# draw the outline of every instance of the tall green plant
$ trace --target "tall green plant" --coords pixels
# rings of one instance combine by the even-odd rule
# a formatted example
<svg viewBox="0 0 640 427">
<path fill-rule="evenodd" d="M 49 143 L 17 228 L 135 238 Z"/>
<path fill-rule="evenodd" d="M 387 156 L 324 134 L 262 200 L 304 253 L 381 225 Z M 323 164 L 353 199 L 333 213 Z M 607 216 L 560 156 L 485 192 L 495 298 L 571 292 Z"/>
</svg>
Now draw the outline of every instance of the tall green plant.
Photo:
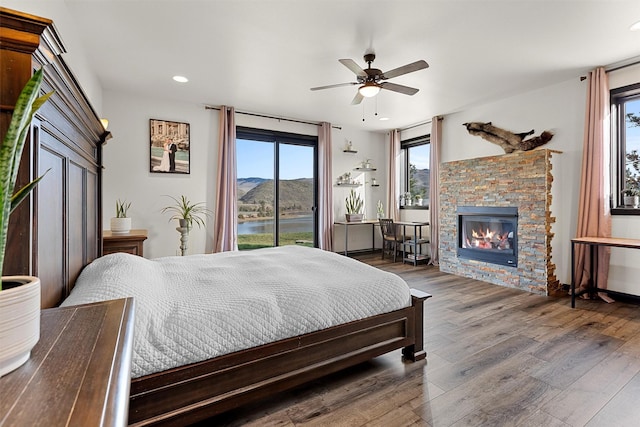
<svg viewBox="0 0 640 427">
<path fill-rule="evenodd" d="M 118 198 L 116 201 L 116 218 L 127 218 L 128 210 L 129 210 L 131 206 L 131 202 L 122 201 Z"/>
<path fill-rule="evenodd" d="M 53 92 L 38 97 L 43 78 L 43 72 L 41 68 L 32 76 L 23 89 L 17 100 L 7 132 L 4 137 L 0 152 L 0 271 L 4 263 L 10 214 L 30 193 L 44 175 L 39 177 L 14 193 L 15 186 L 22 152 L 30 127 L 32 119 L 37 110 L 46 102 Z"/>
<path fill-rule="evenodd" d="M 353 214 L 360 214 L 362 210 L 363 206 L 363 201 L 357 193 L 351 188 L 349 195 L 345 200 L 346 213 L 350 215 Z"/>
</svg>

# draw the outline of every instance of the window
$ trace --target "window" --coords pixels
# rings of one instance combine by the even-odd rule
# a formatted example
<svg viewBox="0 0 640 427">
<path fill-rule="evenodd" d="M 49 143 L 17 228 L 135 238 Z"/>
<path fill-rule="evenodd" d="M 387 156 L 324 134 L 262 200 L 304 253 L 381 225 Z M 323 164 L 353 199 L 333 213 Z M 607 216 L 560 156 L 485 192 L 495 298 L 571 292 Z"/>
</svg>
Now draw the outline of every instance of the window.
<svg viewBox="0 0 640 427">
<path fill-rule="evenodd" d="M 238 245 L 240 250 L 272 246 L 293 245 L 317 246 L 317 201 L 317 137 L 238 127 L 236 133 L 238 229 Z"/>
<path fill-rule="evenodd" d="M 429 135 L 426 135 L 401 142 L 401 190 L 400 207 L 406 209 L 427 209 L 429 205 L 430 171 L 430 140 Z"/>
<path fill-rule="evenodd" d="M 611 106 L 612 134 L 614 139 L 617 156 L 612 157 L 616 162 L 612 168 L 615 179 L 612 179 L 614 208 L 611 213 L 618 214 L 633 214 L 640 215 L 637 202 L 638 198 L 630 198 L 624 196 L 640 196 L 640 83 L 629 86 L 611 90 Z"/>
</svg>

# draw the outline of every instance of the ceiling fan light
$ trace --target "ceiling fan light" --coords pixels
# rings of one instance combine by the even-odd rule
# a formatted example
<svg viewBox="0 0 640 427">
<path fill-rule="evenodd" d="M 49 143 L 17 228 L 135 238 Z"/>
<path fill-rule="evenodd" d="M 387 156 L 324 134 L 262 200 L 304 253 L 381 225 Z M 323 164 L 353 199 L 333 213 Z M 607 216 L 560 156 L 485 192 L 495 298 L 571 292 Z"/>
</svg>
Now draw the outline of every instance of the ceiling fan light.
<svg viewBox="0 0 640 427">
<path fill-rule="evenodd" d="M 360 94 L 364 97 L 371 97 L 375 96 L 379 93 L 380 89 L 380 87 L 374 83 L 372 82 L 368 82 L 361 86 L 360 86 L 358 90 Z"/>
</svg>

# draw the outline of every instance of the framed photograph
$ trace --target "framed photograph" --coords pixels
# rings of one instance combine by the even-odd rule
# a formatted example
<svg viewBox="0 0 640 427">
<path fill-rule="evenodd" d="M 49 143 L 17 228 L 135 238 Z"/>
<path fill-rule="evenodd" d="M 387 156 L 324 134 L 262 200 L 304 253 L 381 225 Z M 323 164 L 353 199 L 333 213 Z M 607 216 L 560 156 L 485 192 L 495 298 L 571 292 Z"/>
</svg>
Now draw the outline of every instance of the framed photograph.
<svg viewBox="0 0 640 427">
<path fill-rule="evenodd" d="M 185 123 L 154 119 L 150 119 L 150 172 L 159 173 L 167 173 L 190 174 L 190 130 L 189 123 Z"/>
</svg>

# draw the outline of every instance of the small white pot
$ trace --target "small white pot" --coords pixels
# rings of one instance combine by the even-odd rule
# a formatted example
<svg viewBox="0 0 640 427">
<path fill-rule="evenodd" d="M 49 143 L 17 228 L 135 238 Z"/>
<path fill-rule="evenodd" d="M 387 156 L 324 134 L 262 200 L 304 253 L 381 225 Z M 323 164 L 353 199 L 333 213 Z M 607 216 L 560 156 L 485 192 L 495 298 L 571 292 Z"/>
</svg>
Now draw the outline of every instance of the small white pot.
<svg viewBox="0 0 640 427">
<path fill-rule="evenodd" d="M 0 377 L 5 375 L 21 366 L 29 359 L 31 351 L 38 341 L 40 336 L 40 281 L 38 277 L 24 276 L 2 276 L 3 289 L 0 293 Z M 21 282 L 25 284 L 10 288 L 6 288 L 6 282 Z"/>
<path fill-rule="evenodd" d="M 113 234 L 128 234 L 131 229 L 131 218 L 119 218 L 113 217 L 110 221 L 110 229 Z"/>
<path fill-rule="evenodd" d="M 636 208 L 639 206 L 640 202 L 640 196 L 624 196 L 624 205 L 627 206 L 631 207 Z"/>
</svg>

